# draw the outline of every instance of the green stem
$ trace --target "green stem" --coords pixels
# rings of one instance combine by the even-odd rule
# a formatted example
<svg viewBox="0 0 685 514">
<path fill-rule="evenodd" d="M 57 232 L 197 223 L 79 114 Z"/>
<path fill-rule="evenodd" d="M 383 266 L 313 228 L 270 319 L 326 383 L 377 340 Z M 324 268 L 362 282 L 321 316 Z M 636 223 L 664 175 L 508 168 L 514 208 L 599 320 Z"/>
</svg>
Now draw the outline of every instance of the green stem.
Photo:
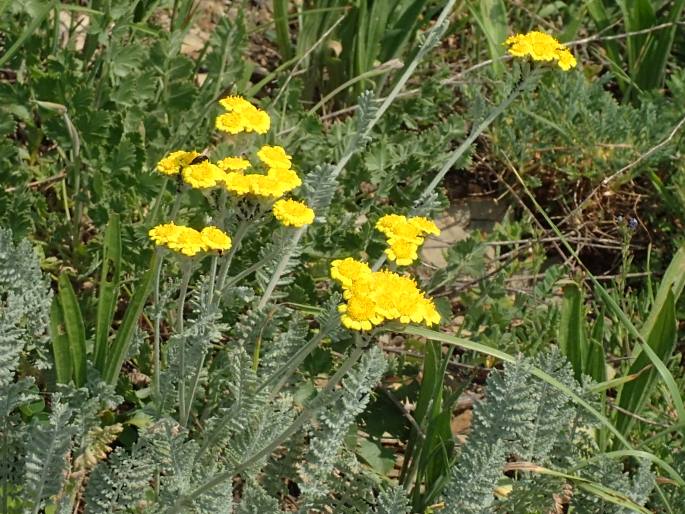
<svg viewBox="0 0 685 514">
<path fill-rule="evenodd" d="M 290 426 L 268 445 L 232 469 L 218 474 L 190 493 L 178 498 L 174 505 L 168 510 L 167 514 L 183 513 L 186 506 L 196 498 L 207 492 L 248 468 L 263 458 L 269 455 L 303 426 L 322 406 L 314 408 L 305 408 Z M 316 398 L 320 398 L 333 390 L 344 376 L 360 358 L 364 350 L 362 344 L 357 344 L 352 352 L 332 377 Z"/>
<path fill-rule="evenodd" d="M 231 249 L 221 265 L 218 274 L 218 282 L 216 288 L 220 298 L 223 290 L 233 257 L 237 252 L 240 246 L 242 240 L 249 228 L 249 220 L 243 220 L 239 225 L 236 233 L 233 239 Z"/>
<path fill-rule="evenodd" d="M 202 356 L 191 381 L 190 394 L 188 398 L 187 404 L 184 408 L 185 417 L 181 419 L 181 425 L 186 427 L 199 382 L 199 378 L 204 364 L 206 353 L 205 351 Z M 214 255 L 212 258 L 209 283 L 210 290 L 209 291 L 209 296 L 210 310 L 213 304 L 214 286 L 217 269 L 218 256 Z"/>
<path fill-rule="evenodd" d="M 269 384 L 275 380 L 281 375 L 281 377 L 273 388 L 270 393 L 270 400 L 274 399 L 282 388 L 288 381 L 296 369 L 304 360 L 319 344 L 325 336 L 324 332 L 320 331 L 304 346 L 299 349 L 288 361 L 282 368 L 280 372 L 273 375 L 259 386 L 258 392 L 269 386 Z"/>
<path fill-rule="evenodd" d="M 155 400 L 161 409 L 161 399 L 160 376 L 161 369 L 160 360 L 160 341 L 161 337 L 160 330 L 163 306 L 159 305 L 160 299 L 160 284 L 162 265 L 164 257 L 160 252 L 154 273 L 154 302 L 156 310 L 154 324 L 153 362 L 153 393 Z"/>
<path fill-rule="evenodd" d="M 176 333 L 180 340 L 180 360 L 179 393 L 179 417 L 181 421 L 187 419 L 185 412 L 186 406 L 185 383 L 186 370 L 185 353 L 185 337 L 183 336 L 184 322 L 184 305 L 192 269 L 190 262 L 185 262 L 183 268 L 183 273 L 178 300 L 177 308 Z"/>
</svg>

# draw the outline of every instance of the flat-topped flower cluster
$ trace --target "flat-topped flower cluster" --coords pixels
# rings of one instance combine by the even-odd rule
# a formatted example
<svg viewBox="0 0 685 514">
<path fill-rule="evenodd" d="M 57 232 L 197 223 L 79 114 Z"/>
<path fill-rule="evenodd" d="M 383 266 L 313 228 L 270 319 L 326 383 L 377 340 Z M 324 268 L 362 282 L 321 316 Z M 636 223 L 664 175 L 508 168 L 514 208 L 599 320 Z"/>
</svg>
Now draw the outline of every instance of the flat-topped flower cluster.
<svg viewBox="0 0 685 514">
<path fill-rule="evenodd" d="M 181 253 L 187 256 L 194 256 L 200 252 L 217 251 L 224 251 L 230 249 L 232 244 L 231 238 L 222 230 L 213 226 L 208 226 L 199 231 L 187 226 L 177 225 L 172 222 L 166 224 L 162 224 L 155 227 L 149 231 L 150 238 L 159 246 L 165 246 L 170 249 Z"/>
<path fill-rule="evenodd" d="M 577 62 L 572 53 L 554 37 L 545 33 L 538 31 L 532 31 L 525 34 L 518 34 L 508 37 L 504 44 L 509 46 L 508 53 L 515 57 L 524 57 L 529 56 L 536 61 L 556 61 L 558 65 L 562 70 L 567 71 L 576 66 Z"/>
<path fill-rule="evenodd" d="M 388 270 L 374 271 L 364 262 L 349 257 L 341 260 L 334 260 L 331 265 L 331 276 L 342 286 L 346 303 L 340 306 L 341 322 L 345 327 L 355 330 L 371 330 L 374 326 L 386 321 L 396 320 L 402 323 L 423 323 L 429 326 L 440 322 L 440 316 L 432 300 L 419 289 L 414 279 Z"/>
<path fill-rule="evenodd" d="M 440 235 L 440 231 L 433 221 L 423 217 L 417 216 L 408 218 L 403 215 L 393 214 L 389 214 L 380 218 L 376 224 L 376 228 L 386 236 L 388 247 L 385 252 L 389 260 L 395 261 L 397 265 L 404 266 L 412 264 L 418 257 L 418 248 L 423 244 L 425 235 L 429 234 L 436 235 Z"/>
<path fill-rule="evenodd" d="M 256 153 L 258 165 L 243 156 L 228 156 L 214 163 L 198 152 L 180 150 L 169 153 L 155 166 L 158 172 L 167 176 L 177 176 L 181 182 L 194 189 L 209 190 L 216 188 L 222 189 L 234 196 L 245 198 L 249 201 L 259 202 L 262 207 L 270 205 L 275 218 L 285 226 L 300 227 L 313 223 L 316 214 L 304 202 L 281 198 L 301 185 L 302 181 L 292 166 L 292 157 L 280 146 L 263 145 Z M 188 256 L 193 256 L 204 251 L 229 249 L 231 242 L 229 236 L 217 227 L 207 227 L 201 231 L 180 225 L 176 225 L 172 222 L 156 226 L 148 232 L 150 237 L 158 246 L 163 246 Z M 270 127 L 270 116 L 240 96 L 229 96 L 219 101 L 226 112 L 217 116 L 215 124 L 218 129 L 233 135 L 243 132 L 266 133 Z M 247 173 L 253 167 L 255 172 Z"/>
</svg>

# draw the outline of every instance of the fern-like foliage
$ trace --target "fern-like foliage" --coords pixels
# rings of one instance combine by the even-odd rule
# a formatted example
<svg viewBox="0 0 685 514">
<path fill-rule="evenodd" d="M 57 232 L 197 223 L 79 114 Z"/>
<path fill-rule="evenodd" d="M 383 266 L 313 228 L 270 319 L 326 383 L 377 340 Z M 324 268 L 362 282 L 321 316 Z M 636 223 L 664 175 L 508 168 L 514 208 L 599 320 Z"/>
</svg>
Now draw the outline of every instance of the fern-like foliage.
<svg viewBox="0 0 685 514">
<path fill-rule="evenodd" d="M 493 492 L 502 474 L 502 468 L 508 456 L 512 455 L 534 462 L 545 463 L 556 443 L 568 435 L 576 411 L 568 398 L 560 396 L 557 390 L 530 375 L 530 364 L 523 359 L 506 367 L 504 372 L 491 374 L 488 380 L 486 400 L 475 406 L 471 433 L 455 467 L 445 491 L 446 511 L 452 513 L 482 513 L 489 512 L 495 500 Z M 539 357 L 535 364 L 571 389 L 580 392 L 580 386 L 574 381 L 572 370 L 557 349 Z"/>
<path fill-rule="evenodd" d="M 60 492 L 66 476 L 66 458 L 71 446 L 71 439 L 75 429 L 71 425 L 72 410 L 60 401 L 58 395 L 54 395 L 51 414 L 47 425 L 37 422 L 31 427 L 28 440 L 25 467 L 25 478 L 23 494 L 25 504 L 30 511 L 37 512 L 44 506 L 46 499 Z"/>
<path fill-rule="evenodd" d="M 49 315 L 52 293 L 40 270 L 39 262 L 29 242 L 25 239 L 16 245 L 13 244 L 11 231 L 0 228 L 0 386 L 8 384 L 12 379 L 14 371 L 17 367 L 22 352 L 33 351 L 32 365 L 38 368 L 45 368 L 49 366 L 47 346 L 48 337 L 46 328 L 49 324 Z"/>
<path fill-rule="evenodd" d="M 274 233 L 271 241 L 263 249 L 260 256 L 264 263 L 256 273 L 257 281 L 261 288 L 265 289 L 276 269 L 279 263 L 284 256 L 288 256 L 288 261 L 285 267 L 281 272 L 277 285 L 282 286 L 292 283 L 293 279 L 291 273 L 296 268 L 299 263 L 299 258 L 302 252 L 302 248 L 293 242 L 292 232 L 286 228 L 282 228 Z"/>
<path fill-rule="evenodd" d="M 639 462 L 637 469 L 632 475 L 624 471 L 624 467 L 621 462 L 601 456 L 597 461 L 581 471 L 584 476 L 604 486 L 625 494 L 639 505 L 644 505 L 655 484 L 655 477 L 651 470 L 648 462 Z M 621 507 L 604 501 L 600 498 L 579 490 L 573 497 L 571 504 L 577 512 L 592 514 L 630 514 L 631 509 Z"/>
<path fill-rule="evenodd" d="M 389 485 L 381 490 L 376 501 L 376 506 L 371 512 L 378 514 L 409 514 L 411 509 L 404 489 L 398 486 Z"/>
<path fill-rule="evenodd" d="M 131 453 L 120 447 L 113 451 L 107 460 L 98 464 L 90 476 L 85 493 L 85 500 L 86 512 L 97 514 L 128 512 L 133 508 L 140 506 L 144 503 L 146 493 L 150 488 L 150 482 L 156 468 L 153 461 L 148 453 L 140 450 L 142 445 L 137 444 Z"/>
<path fill-rule="evenodd" d="M 326 214 L 336 192 L 338 184 L 336 177 L 333 174 L 335 167 L 329 164 L 323 164 L 321 165 L 316 165 L 313 170 L 306 175 L 303 184 L 303 188 L 307 203 L 314 211 L 318 221 L 325 222 Z"/>
<path fill-rule="evenodd" d="M 309 450 L 302 468 L 302 490 L 309 501 L 315 501 L 329 493 L 328 480 L 335 466 L 339 452 L 350 426 L 367 405 L 372 390 L 379 381 L 386 366 L 386 362 L 383 352 L 375 346 L 366 352 L 360 361 L 342 382 L 342 391 L 336 401 L 325 408 L 318 416 L 319 427 L 312 433 Z"/>
</svg>

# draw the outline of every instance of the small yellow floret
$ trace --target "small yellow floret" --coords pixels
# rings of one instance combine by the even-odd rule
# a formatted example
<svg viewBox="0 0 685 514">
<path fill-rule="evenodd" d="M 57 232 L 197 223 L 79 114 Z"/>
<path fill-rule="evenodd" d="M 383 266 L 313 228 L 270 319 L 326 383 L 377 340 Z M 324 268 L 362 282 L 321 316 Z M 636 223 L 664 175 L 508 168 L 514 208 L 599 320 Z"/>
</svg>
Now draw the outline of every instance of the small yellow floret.
<svg viewBox="0 0 685 514">
<path fill-rule="evenodd" d="M 166 175 L 175 175 L 179 173 L 183 167 L 187 166 L 196 157 L 200 155 L 198 152 L 194 151 L 189 152 L 185 151 L 176 151 L 170 153 L 160 160 L 156 167 L 157 171 Z"/>
<path fill-rule="evenodd" d="M 290 199 L 283 199 L 274 203 L 272 210 L 274 215 L 283 225 L 296 227 L 300 227 L 311 224 L 314 220 L 315 212 L 304 203 Z"/>
<path fill-rule="evenodd" d="M 245 126 L 243 118 L 241 114 L 237 112 L 227 112 L 216 117 L 215 126 L 218 130 L 234 135 L 244 131 L 245 130 Z"/>
<path fill-rule="evenodd" d="M 218 166 L 207 161 L 203 161 L 203 162 L 185 167 L 183 170 L 183 180 L 193 188 L 203 189 L 207 188 L 216 187 L 219 182 L 223 182 L 225 179 L 225 174 Z"/>
<path fill-rule="evenodd" d="M 170 241 L 174 241 L 179 232 L 179 228 L 173 222 L 166 224 L 160 224 L 149 230 L 148 234 L 151 240 L 158 246 L 167 245 Z"/>
<path fill-rule="evenodd" d="M 202 229 L 201 233 L 202 239 L 207 249 L 224 251 L 231 248 L 232 242 L 229 236 L 219 228 L 213 226 L 209 226 Z"/>
<path fill-rule="evenodd" d="M 338 259 L 331 262 L 331 277 L 338 282 L 344 287 L 351 287 L 354 283 L 366 278 L 370 277 L 372 272 L 368 264 L 357 260 L 351 257 L 343 259 Z"/>
<path fill-rule="evenodd" d="M 251 166 L 251 164 L 249 160 L 239 157 L 227 157 L 217 162 L 218 167 L 225 171 L 243 171 Z"/>
<path fill-rule="evenodd" d="M 246 132 L 255 132 L 258 134 L 263 134 L 267 133 L 270 127 L 270 117 L 265 111 L 255 108 L 245 110 L 246 111 L 240 114 L 243 116 L 243 120 Z"/>
<path fill-rule="evenodd" d="M 264 145 L 257 153 L 258 158 L 270 168 L 276 168 L 291 169 L 291 161 L 292 157 L 286 153 L 283 147 L 279 146 L 274 146 Z"/>
<path fill-rule="evenodd" d="M 397 265 L 404 266 L 411 265 L 414 261 L 418 259 L 418 252 L 417 254 L 418 246 L 414 243 L 409 241 L 397 240 L 386 249 L 385 252 L 390 261 L 395 261 Z"/>
<path fill-rule="evenodd" d="M 224 98 L 219 100 L 220 105 L 225 109 L 230 112 L 235 111 L 239 113 L 254 107 L 249 101 L 240 96 L 228 96 Z"/>
</svg>

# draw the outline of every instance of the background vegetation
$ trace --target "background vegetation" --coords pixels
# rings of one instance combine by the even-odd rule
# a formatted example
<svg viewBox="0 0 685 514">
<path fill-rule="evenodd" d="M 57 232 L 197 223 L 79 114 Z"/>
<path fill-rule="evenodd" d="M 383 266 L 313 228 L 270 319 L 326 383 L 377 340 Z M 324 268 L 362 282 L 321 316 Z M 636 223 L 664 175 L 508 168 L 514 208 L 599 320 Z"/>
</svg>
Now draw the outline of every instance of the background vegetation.
<svg viewBox="0 0 685 514">
<path fill-rule="evenodd" d="M 654 2 L 450 0 L 323 0 L 248 2 L 146 0 L 69 2 L 26 0 L 0 3 L 0 505 L 0 512 L 314 512 L 585 513 L 685 511 L 683 320 L 685 189 L 685 61 L 684 0 Z M 285 146 L 305 182 L 299 193 L 316 209 L 318 220 L 294 247 L 286 231 L 269 222 L 257 223 L 234 256 L 229 282 L 217 306 L 208 290 L 210 263 L 202 261 L 192 272 L 183 321 L 184 267 L 168 259 L 160 291 L 151 295 L 155 254 L 146 232 L 169 214 L 177 188 L 153 170 L 162 156 L 180 148 L 224 156 L 236 148 L 212 129 L 221 96 L 241 94 L 270 112 L 273 127 L 263 142 Z M 413 271 L 444 317 L 438 329 L 390 325 L 362 339 L 340 328 L 336 308 L 341 299 L 329 277 L 330 261 L 350 255 L 374 263 L 383 253 L 383 240 L 372 226 L 386 212 L 418 212 L 438 219 L 444 231 Z M 570 46 L 580 65 L 568 73 L 550 70 L 528 83 L 529 66 L 506 58 L 502 42 L 508 35 L 535 29 L 551 33 Z M 193 190 L 182 197 L 178 213 L 190 225 L 206 224 L 216 199 Z M 155 333 L 163 347 L 162 398 L 154 398 L 151 385 Z M 450 229 L 466 211 L 463 238 Z M 512 100 L 491 124 L 487 115 Z M 193 392 L 186 404 L 177 400 L 186 388 Z M 445 171 L 435 191 L 425 191 Z"/>
</svg>

